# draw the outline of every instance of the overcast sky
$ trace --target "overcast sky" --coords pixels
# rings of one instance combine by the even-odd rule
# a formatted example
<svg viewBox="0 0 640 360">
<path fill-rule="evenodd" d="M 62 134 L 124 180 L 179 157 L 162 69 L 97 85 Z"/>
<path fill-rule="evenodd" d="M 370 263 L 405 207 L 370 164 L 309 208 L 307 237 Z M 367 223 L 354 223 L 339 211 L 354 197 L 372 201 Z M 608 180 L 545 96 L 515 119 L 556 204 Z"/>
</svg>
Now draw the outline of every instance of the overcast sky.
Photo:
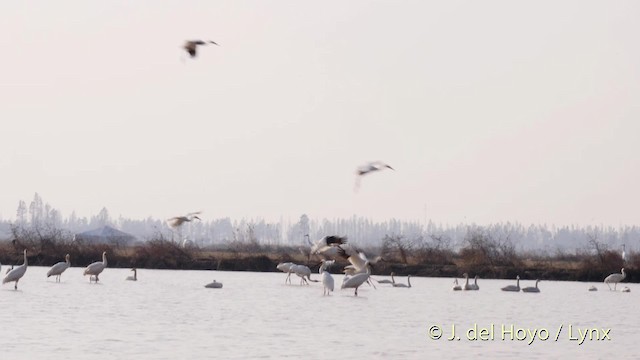
<svg viewBox="0 0 640 360">
<path fill-rule="evenodd" d="M 378 220 L 396 218 L 453 223 L 487 223 L 513 221 L 525 223 L 638 225 L 640 221 L 640 45 L 640 2 L 636 1 L 237 1 L 10 1 L 0 3 L 0 185 L 0 216 L 12 219 L 19 200 L 31 201 L 35 192 L 67 217 L 73 209 L 81 216 L 92 216 L 107 206 L 112 216 L 164 218 L 202 209 L 204 218 L 296 218 L 305 213 L 313 218 L 362 216 Z M 370 160 L 383 160 L 397 169 L 363 177 L 360 190 L 354 193 L 355 167 Z M 203 47 L 196 59 L 188 59 L 180 49 L 185 39 L 212 39 L 221 45 Z"/>
</svg>

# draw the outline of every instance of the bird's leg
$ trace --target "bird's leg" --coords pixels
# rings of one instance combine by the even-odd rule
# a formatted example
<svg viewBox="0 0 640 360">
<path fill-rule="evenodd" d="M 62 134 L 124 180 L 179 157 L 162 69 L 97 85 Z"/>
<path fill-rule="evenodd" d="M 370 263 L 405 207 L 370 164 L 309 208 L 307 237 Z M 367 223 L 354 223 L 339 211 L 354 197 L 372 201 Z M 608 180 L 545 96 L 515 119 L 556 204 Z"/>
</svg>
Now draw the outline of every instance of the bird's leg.
<svg viewBox="0 0 640 360">
<path fill-rule="evenodd" d="M 17 285 L 19 280 L 20 279 L 16 280 L 14 287 L 15 290 L 17 290 Z"/>
<path fill-rule="evenodd" d="M 614 291 L 615 291 L 617 287 L 617 283 L 618 282 L 614 283 Z"/>
<path fill-rule="evenodd" d="M 355 290 L 355 296 L 358 296 L 358 287 L 356 287 Z"/>
</svg>

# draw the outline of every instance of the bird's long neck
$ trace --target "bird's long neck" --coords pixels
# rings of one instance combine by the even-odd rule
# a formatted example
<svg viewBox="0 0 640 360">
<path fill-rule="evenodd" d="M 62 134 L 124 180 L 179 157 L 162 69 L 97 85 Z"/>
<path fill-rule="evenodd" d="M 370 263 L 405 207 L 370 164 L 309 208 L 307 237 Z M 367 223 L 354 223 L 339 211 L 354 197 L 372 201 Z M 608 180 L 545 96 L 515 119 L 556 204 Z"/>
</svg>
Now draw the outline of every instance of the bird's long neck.
<svg viewBox="0 0 640 360">
<path fill-rule="evenodd" d="M 26 249 L 24 252 L 24 264 L 22 264 L 26 267 L 28 265 L 27 254 Z"/>
<path fill-rule="evenodd" d="M 411 287 L 411 283 L 410 280 L 411 276 L 409 275 L 407 279 L 408 281 L 408 287 Z"/>
<path fill-rule="evenodd" d="M 474 279 L 474 283 L 477 287 L 477 275 Z"/>
<path fill-rule="evenodd" d="M 107 260 L 106 253 L 103 253 L 103 261 L 102 261 L 104 266 L 106 267 L 107 265 Z"/>
<path fill-rule="evenodd" d="M 468 286 L 469 284 L 468 274 L 467 276 L 466 274 L 465 279 L 465 286 Z"/>
<path fill-rule="evenodd" d="M 132 270 L 134 271 L 134 280 L 137 280 L 137 270 L 136 269 Z M 215 283 L 215 280 L 214 281 Z"/>
<path fill-rule="evenodd" d="M 540 280 L 537 280 L 535 286 L 537 288 L 538 288 L 538 284 Z"/>
</svg>

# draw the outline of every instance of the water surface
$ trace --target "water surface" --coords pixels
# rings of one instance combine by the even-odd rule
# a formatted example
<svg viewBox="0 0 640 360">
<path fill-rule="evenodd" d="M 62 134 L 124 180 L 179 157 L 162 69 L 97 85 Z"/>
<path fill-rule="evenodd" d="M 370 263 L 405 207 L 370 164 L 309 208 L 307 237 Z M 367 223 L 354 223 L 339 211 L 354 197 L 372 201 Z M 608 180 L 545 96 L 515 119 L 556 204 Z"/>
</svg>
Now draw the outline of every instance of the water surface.
<svg viewBox="0 0 640 360">
<path fill-rule="evenodd" d="M 63 274 L 61 284 L 45 278 L 48 268 L 31 266 L 15 292 L 11 283 L 0 287 L 0 351 L 3 359 L 95 359 L 312 358 L 396 358 L 411 359 L 440 358 L 444 359 L 503 358 L 547 359 L 564 357 L 636 359 L 639 322 L 640 286 L 630 283 L 631 293 L 610 292 L 605 284 L 541 281 L 539 294 L 509 293 L 500 291 L 501 287 L 516 281 L 479 279 L 480 291 L 451 291 L 452 279 L 411 277 L 411 289 L 395 288 L 380 284 L 376 289 L 366 286 L 360 288 L 358 297 L 353 297 L 353 290 L 338 290 L 343 276 L 334 275 L 338 287 L 332 296 L 322 296 L 321 283 L 298 286 L 298 278 L 292 276 L 292 285 L 284 285 L 285 273 L 151 270 L 139 269 L 137 282 L 123 280 L 131 273 L 128 269 L 106 268 L 99 284 L 90 284 L 80 268 L 72 267 Z M 549 339 L 536 338 L 530 345 L 531 337 L 519 340 L 501 332 L 502 326 L 509 330 L 512 324 L 516 329 L 546 329 Z M 608 340 L 585 340 L 580 346 L 577 329 L 609 329 Z M 493 340 L 468 340 L 469 329 L 489 328 L 494 324 Z M 428 335 L 431 326 L 439 326 L 443 331 L 443 337 L 436 341 Z M 208 289 L 203 286 L 215 279 L 225 285 L 222 289 Z M 456 326 L 457 339 L 449 341 L 452 325 Z M 599 292 L 587 292 L 589 285 L 597 285 Z M 533 286 L 533 280 L 522 280 L 521 286 Z M 601 330 L 592 331 L 592 337 L 604 337 Z M 406 277 L 396 277 L 397 281 L 406 282 Z M 563 329 L 555 341 L 560 325 Z"/>
</svg>

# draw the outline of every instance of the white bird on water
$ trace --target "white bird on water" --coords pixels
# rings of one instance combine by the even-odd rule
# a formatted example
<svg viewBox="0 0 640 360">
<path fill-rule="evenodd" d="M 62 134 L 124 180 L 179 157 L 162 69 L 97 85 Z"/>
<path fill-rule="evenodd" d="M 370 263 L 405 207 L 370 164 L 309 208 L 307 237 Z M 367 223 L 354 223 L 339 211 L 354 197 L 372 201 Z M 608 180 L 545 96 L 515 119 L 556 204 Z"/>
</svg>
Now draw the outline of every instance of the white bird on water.
<svg viewBox="0 0 640 360">
<path fill-rule="evenodd" d="M 17 290 L 17 286 L 19 281 L 24 275 L 26 272 L 28 264 L 27 257 L 27 251 L 28 250 L 24 249 L 24 263 L 10 271 L 4 278 L 2 283 L 4 284 L 8 282 L 15 282 L 14 289 Z"/>
<path fill-rule="evenodd" d="M 395 283 L 395 281 L 393 277 L 396 274 L 393 272 L 392 271 L 390 275 L 392 279 L 392 280 L 385 279 L 381 280 L 375 280 L 380 284 L 391 284 Z"/>
<path fill-rule="evenodd" d="M 218 282 L 215 280 L 213 282 L 205 285 L 205 288 L 222 288 L 223 286 L 223 284 Z"/>
<path fill-rule="evenodd" d="M 134 272 L 134 275 L 132 276 L 128 276 L 126 279 L 126 280 L 131 281 L 137 281 L 137 269 L 135 268 L 133 268 L 130 270 Z"/>
<path fill-rule="evenodd" d="M 64 262 L 59 262 L 52 266 L 48 272 L 47 273 L 47 278 L 51 276 L 56 276 L 56 282 L 60 282 L 61 275 L 64 271 L 70 267 L 70 255 L 66 254 Z"/>
<path fill-rule="evenodd" d="M 589 287 L 588 291 L 598 291 L 597 287 L 596 287 L 592 285 L 592 286 Z"/>
<path fill-rule="evenodd" d="M 463 288 L 465 290 L 474 290 L 473 285 L 469 284 L 469 278 L 468 273 L 464 273 L 463 275 L 465 278 L 465 284 Z"/>
<path fill-rule="evenodd" d="M 356 179 L 355 190 L 359 189 L 360 184 L 360 180 L 362 176 L 375 172 L 383 170 L 388 168 L 395 171 L 395 169 L 389 165 L 383 162 L 379 161 L 374 161 L 357 167 L 356 172 Z"/>
<path fill-rule="evenodd" d="M 307 284 L 308 286 L 308 281 L 315 282 L 319 282 L 319 280 L 314 280 L 310 279 L 311 271 L 308 266 L 302 265 L 294 265 L 292 266 L 291 267 L 291 271 L 301 278 L 300 285 Z"/>
<path fill-rule="evenodd" d="M 455 291 L 461 291 L 462 289 L 461 285 L 458 284 L 458 280 L 457 277 L 454 281 L 454 285 L 452 289 Z"/>
<path fill-rule="evenodd" d="M 320 273 L 322 277 L 323 291 L 323 295 L 330 295 L 330 292 L 334 292 L 334 280 L 333 276 L 329 273 L 327 269 L 334 264 L 334 260 L 325 261 L 323 260 L 321 265 L 319 269 L 319 273 Z"/>
<path fill-rule="evenodd" d="M 517 284 L 515 285 L 509 285 L 502 288 L 501 290 L 504 291 L 519 292 L 520 290 L 519 281 L 520 279 L 519 274 L 516 278 L 517 280 Z"/>
<path fill-rule="evenodd" d="M 102 255 L 102 259 L 101 263 L 100 261 L 92 263 L 85 268 L 83 275 L 90 275 L 90 282 L 94 279 L 96 284 L 99 280 L 99 274 L 106 268 L 107 264 L 107 262 L 106 251 L 104 251 Z"/>
<path fill-rule="evenodd" d="M 610 285 L 608 284 L 613 283 L 614 283 L 614 289 L 612 290 L 616 290 L 617 283 L 621 282 L 626 276 L 624 269 L 625 268 L 622 268 L 621 273 L 614 273 L 608 276 L 604 279 L 604 283 L 606 283 L 611 291 Z"/>
<path fill-rule="evenodd" d="M 393 283 L 393 287 L 410 288 L 412 287 L 410 281 L 411 276 L 410 273 L 407 277 L 408 284 L 398 283 Z"/>
<path fill-rule="evenodd" d="M 291 283 L 290 277 L 292 272 L 291 267 L 295 265 L 297 265 L 292 262 L 283 262 L 285 263 L 280 263 L 275 267 L 279 270 L 288 274 L 285 280 L 285 285 L 288 281 L 288 283 Z"/>
<path fill-rule="evenodd" d="M 540 281 L 541 280 L 537 279 L 535 285 L 535 287 L 528 287 L 522 288 L 523 293 L 524 292 L 535 293 L 539 293 L 540 291 L 539 287 L 538 289 L 538 284 Z"/>
<path fill-rule="evenodd" d="M 369 279 L 370 275 L 370 271 L 367 263 L 365 264 L 366 272 L 362 273 L 358 273 L 352 276 L 345 276 L 341 285 L 341 289 L 350 288 L 355 288 L 354 295 L 358 297 L 358 288 Z"/>
</svg>

